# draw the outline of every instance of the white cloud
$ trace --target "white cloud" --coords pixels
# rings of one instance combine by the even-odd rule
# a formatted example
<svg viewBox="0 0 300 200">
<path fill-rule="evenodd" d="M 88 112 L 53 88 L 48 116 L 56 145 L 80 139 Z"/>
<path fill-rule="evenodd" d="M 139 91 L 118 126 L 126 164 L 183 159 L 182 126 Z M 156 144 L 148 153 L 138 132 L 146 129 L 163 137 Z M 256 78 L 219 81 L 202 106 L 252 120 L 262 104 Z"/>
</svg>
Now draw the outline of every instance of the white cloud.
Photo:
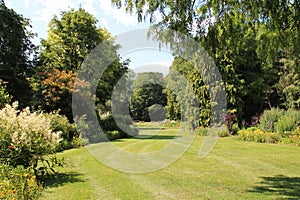
<svg viewBox="0 0 300 200">
<path fill-rule="evenodd" d="M 71 0 L 27 0 L 27 5 L 39 5 L 40 9 L 34 12 L 33 16 L 33 20 L 48 22 L 52 19 L 54 15 L 57 15 L 61 12 L 59 11 L 65 10 L 69 8 L 74 8 L 76 4 Z"/>
<path fill-rule="evenodd" d="M 136 16 L 133 16 L 126 12 L 124 8 L 120 9 L 114 8 L 112 5 L 110 0 L 99 0 L 100 7 L 103 9 L 106 14 L 112 16 L 117 22 L 118 23 L 123 25 L 127 27 L 134 26 L 138 25 L 138 21 Z"/>
<path fill-rule="evenodd" d="M 36 6 L 37 5 L 37 1 L 31 0 L 24 0 L 24 4 L 26 8 L 33 7 L 31 6 Z"/>
<path fill-rule="evenodd" d="M 97 11 L 94 5 L 95 5 L 95 0 L 25 0 L 25 2 L 24 3 L 26 7 L 38 7 L 39 9 L 33 12 L 33 20 L 48 22 L 52 19 L 54 15 L 59 15 L 61 11 L 71 9 L 69 8 L 74 8 L 79 7 L 79 5 L 90 13 L 95 16 L 97 15 Z"/>
</svg>

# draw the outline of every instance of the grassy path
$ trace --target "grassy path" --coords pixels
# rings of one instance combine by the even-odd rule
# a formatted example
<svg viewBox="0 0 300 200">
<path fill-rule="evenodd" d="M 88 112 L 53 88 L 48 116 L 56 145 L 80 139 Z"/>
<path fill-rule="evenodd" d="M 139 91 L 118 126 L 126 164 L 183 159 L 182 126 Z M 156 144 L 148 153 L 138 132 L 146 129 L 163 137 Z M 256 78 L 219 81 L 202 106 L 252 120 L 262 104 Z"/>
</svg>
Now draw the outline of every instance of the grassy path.
<svg viewBox="0 0 300 200">
<path fill-rule="evenodd" d="M 281 199 L 300 199 L 300 148 L 296 147 L 280 145 L 261 144 L 237 141 L 232 138 L 226 138 L 220 139 L 210 155 L 200 160 L 198 154 L 204 137 L 197 137 L 187 152 L 179 159 L 169 166 L 161 170 L 155 172 L 143 174 L 133 174 L 123 173 L 110 168 L 102 164 L 89 154 L 89 152 L 84 148 L 66 151 L 62 154 L 73 166 L 64 168 L 60 170 L 61 174 L 58 178 L 46 180 L 45 182 L 47 186 L 44 192 L 42 199 L 79 199 L 177 199 Z M 114 142 L 115 145 L 128 151 L 137 152 L 147 152 L 159 149 L 170 141 L 176 129 L 166 129 L 161 131 L 160 135 L 155 138 L 141 139 L 125 139 Z M 151 129 L 144 129 L 146 135 L 150 134 Z M 103 144 L 96 144 L 100 146 Z"/>
</svg>

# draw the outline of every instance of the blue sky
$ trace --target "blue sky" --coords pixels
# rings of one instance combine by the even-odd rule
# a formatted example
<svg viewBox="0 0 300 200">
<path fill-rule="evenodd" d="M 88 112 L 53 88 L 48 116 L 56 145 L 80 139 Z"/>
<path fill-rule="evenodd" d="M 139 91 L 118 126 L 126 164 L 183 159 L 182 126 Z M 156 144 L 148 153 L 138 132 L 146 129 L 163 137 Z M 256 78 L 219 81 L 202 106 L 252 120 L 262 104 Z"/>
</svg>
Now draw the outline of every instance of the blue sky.
<svg viewBox="0 0 300 200">
<path fill-rule="evenodd" d="M 148 22 L 138 23 L 136 14 L 130 15 L 123 9 L 117 9 L 112 5 L 110 0 L 4 0 L 7 7 L 14 9 L 17 13 L 21 14 L 25 17 L 31 19 L 32 31 L 38 34 L 38 38 L 34 39 L 34 43 L 38 44 L 41 38 L 46 38 L 47 36 L 48 23 L 54 15 L 59 15 L 61 11 L 67 10 L 71 8 L 77 9 L 80 5 L 90 13 L 94 15 L 97 18 L 99 27 L 104 27 L 115 36 L 122 33 L 142 28 L 146 28 L 150 26 Z M 141 73 L 143 67 L 147 71 L 160 71 L 155 66 L 152 70 L 149 66 L 153 65 L 160 66 L 160 68 L 166 68 L 170 66 L 173 58 L 170 52 L 161 52 L 157 50 L 145 50 L 141 49 L 132 53 L 124 55 L 120 55 L 124 58 L 131 58 L 131 63 L 130 68 L 134 69 L 138 68 Z M 165 72 L 165 69 L 161 70 Z"/>
</svg>

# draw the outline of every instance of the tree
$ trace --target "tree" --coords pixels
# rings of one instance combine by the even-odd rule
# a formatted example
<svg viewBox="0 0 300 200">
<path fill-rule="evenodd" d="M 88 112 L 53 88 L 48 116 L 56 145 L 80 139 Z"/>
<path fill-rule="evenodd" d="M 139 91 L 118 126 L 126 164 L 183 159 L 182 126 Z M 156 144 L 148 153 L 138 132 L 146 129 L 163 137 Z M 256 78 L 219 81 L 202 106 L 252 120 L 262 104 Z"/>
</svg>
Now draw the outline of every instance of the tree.
<svg viewBox="0 0 300 200">
<path fill-rule="evenodd" d="M 97 28 L 97 20 L 90 14 L 81 8 L 77 10 L 72 9 L 68 11 L 62 11 L 60 19 L 56 16 L 50 21 L 49 26 L 48 36 L 46 40 L 42 40 L 42 46 L 37 69 L 36 74 L 32 82 L 36 92 L 37 105 L 41 105 L 43 109 L 50 111 L 60 109 L 71 121 L 73 117 L 71 111 L 72 95 L 72 87 L 78 71 L 84 60 L 95 47 L 105 41 L 110 45 L 105 52 L 101 52 L 107 56 L 114 55 L 116 58 L 118 46 L 114 45 L 112 36 L 105 29 Z M 109 100 L 113 91 L 113 87 L 116 82 L 127 70 L 128 61 L 121 62 L 119 57 L 109 65 L 102 76 L 99 82 L 91 82 L 89 87 L 98 86 L 96 91 L 97 103 L 105 106 L 108 99 Z M 97 61 L 102 63 L 100 57 Z M 93 73 L 88 71 L 84 73 Z"/>
<path fill-rule="evenodd" d="M 6 104 L 10 103 L 12 98 L 6 91 L 6 87 L 0 82 L 0 109 L 2 109 L 5 105 Z"/>
<path fill-rule="evenodd" d="M 280 77 L 279 81 L 276 86 L 277 86 L 280 95 L 283 99 L 283 104 L 286 108 L 291 109 L 299 109 L 300 107 L 300 70 L 297 70 L 297 67 L 300 65 L 299 60 L 293 59 L 292 60 L 289 56 L 288 58 L 282 58 L 281 61 L 282 65 L 282 69 L 280 73 Z M 297 64 L 294 62 L 298 62 Z"/>
<path fill-rule="evenodd" d="M 14 101 L 19 101 L 22 106 L 28 105 L 32 96 L 28 81 L 25 79 L 31 75 L 32 65 L 32 61 L 31 56 L 35 48 L 30 40 L 35 36 L 27 30 L 30 26 L 30 21 L 22 17 L 24 16 L 18 14 L 13 10 L 6 7 L 3 0 L 0 3 L 0 69 L 0 79 L 5 82 L 7 82 L 7 92 L 12 95 Z"/>
<path fill-rule="evenodd" d="M 54 18 L 50 21 L 47 39 L 41 41 L 42 47 L 41 51 L 40 60 L 41 65 L 46 64 L 43 69 L 46 70 L 55 68 L 61 70 L 71 70 L 75 71 L 79 69 L 82 63 L 88 54 L 98 45 L 103 41 L 105 36 L 107 35 L 106 30 L 97 28 L 97 20 L 90 14 L 81 8 L 76 11 L 73 9 L 66 11 L 61 12 L 61 17 L 54 16 Z"/>
<path fill-rule="evenodd" d="M 166 104 L 166 97 L 163 91 L 165 82 L 164 81 L 163 74 L 155 72 L 146 72 L 144 73 L 139 73 L 136 79 L 133 83 L 133 95 L 131 99 L 130 110 L 131 108 L 131 115 L 136 119 L 145 121 L 149 121 L 151 120 L 149 114 L 149 108 L 153 105 L 158 104 L 164 107 Z"/>
<path fill-rule="evenodd" d="M 240 1 L 236 0 L 230 1 L 213 0 L 201 1 L 190 0 L 168 1 L 158 1 L 152 0 L 138 1 L 126 0 L 123 6 L 120 0 L 112 0 L 118 7 L 125 6 L 130 13 L 136 8 L 139 20 L 145 19 L 150 16 L 150 23 L 156 23 L 154 27 L 163 27 L 191 35 L 203 45 L 209 52 L 214 59 L 221 73 L 226 85 L 228 108 L 231 113 L 235 109 L 241 118 L 250 120 L 252 114 L 262 112 L 266 107 L 277 106 L 280 104 L 279 97 L 284 101 L 281 105 L 287 108 L 293 107 L 299 108 L 298 98 L 299 90 L 299 84 L 295 83 L 300 71 L 298 67 L 300 51 L 300 30 L 299 26 L 300 20 L 300 5 L 299 1 L 271 0 Z M 161 14 L 161 21 L 157 22 L 154 19 L 158 12 Z M 164 33 L 158 36 L 159 39 L 164 38 Z M 288 63 L 282 59 L 289 60 Z"/>
</svg>

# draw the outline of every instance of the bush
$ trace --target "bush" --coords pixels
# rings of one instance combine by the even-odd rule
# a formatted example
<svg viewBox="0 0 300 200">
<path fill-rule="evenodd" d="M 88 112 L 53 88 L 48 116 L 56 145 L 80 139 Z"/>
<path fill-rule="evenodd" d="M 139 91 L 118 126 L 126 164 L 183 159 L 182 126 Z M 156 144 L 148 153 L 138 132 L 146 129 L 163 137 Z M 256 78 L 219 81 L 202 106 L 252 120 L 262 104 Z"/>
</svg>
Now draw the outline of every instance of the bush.
<svg viewBox="0 0 300 200">
<path fill-rule="evenodd" d="M 122 115 L 115 116 L 116 120 L 114 118 L 111 114 L 101 115 L 99 121 L 100 125 L 104 132 L 113 131 L 118 131 L 118 138 L 122 138 L 130 136 L 134 136 L 138 134 L 138 130 L 136 129 L 135 128 L 130 117 L 128 116 L 120 116 Z M 116 123 L 117 120 L 118 124 Z"/>
<path fill-rule="evenodd" d="M 225 137 L 230 136 L 231 132 L 230 134 L 230 131 L 229 131 L 227 126 L 222 126 L 224 127 L 221 127 L 217 129 L 214 129 L 213 127 L 212 131 L 217 131 L 217 135 L 221 137 Z"/>
<path fill-rule="evenodd" d="M 164 108 L 163 106 L 162 108 L 162 106 L 158 104 L 155 104 L 153 105 L 148 108 L 149 110 L 149 114 L 151 121 L 162 121 L 166 119 L 166 112 Z"/>
<path fill-rule="evenodd" d="M 206 128 L 200 127 L 196 130 L 196 134 L 202 136 L 206 136 L 210 135 L 211 136 L 215 136 L 226 137 L 230 135 L 230 132 L 228 130 L 226 126 L 221 126 L 223 127 L 216 127 Z"/>
<path fill-rule="evenodd" d="M 74 147 L 73 142 L 73 140 L 79 138 L 79 133 L 77 132 L 76 125 L 69 122 L 69 121 L 66 116 L 62 115 L 59 114 L 58 111 L 55 111 L 55 112 L 48 114 L 46 114 L 46 116 L 49 120 L 50 118 L 50 126 L 52 131 L 55 132 L 59 132 L 60 134 L 61 139 L 62 139 L 56 147 L 56 151 L 61 151 L 72 148 Z"/>
<path fill-rule="evenodd" d="M 112 115 L 110 114 L 104 114 L 100 116 L 99 125 L 100 123 L 101 128 L 105 131 L 113 131 L 118 129 L 118 127 Z"/>
<path fill-rule="evenodd" d="M 259 129 L 248 129 L 246 130 L 242 130 L 238 131 L 238 134 L 237 139 L 245 141 L 255 142 L 266 143 L 277 143 L 281 141 L 281 136 L 278 134 L 270 132 L 265 132 Z"/>
<path fill-rule="evenodd" d="M 55 111 L 55 112 L 48 114 L 46 114 L 46 116 L 49 120 L 50 118 L 50 126 L 52 131 L 55 132 L 60 132 L 60 137 L 65 140 L 70 141 L 72 141 L 74 137 L 75 138 L 79 137 L 79 134 L 77 134 L 76 125 L 69 122 L 66 116 L 62 115 L 59 114 L 58 111 Z"/>
<path fill-rule="evenodd" d="M 0 111 L 0 162 L 13 166 L 22 165 L 25 167 L 32 166 L 36 167 L 39 160 L 42 161 L 44 160 L 44 156 L 48 154 L 53 153 L 55 147 L 60 140 L 59 133 L 51 131 L 50 120 L 45 117 L 42 113 L 30 112 L 29 108 L 25 108 L 22 112 L 17 109 L 19 103 L 13 103 L 13 106 L 7 105 L 2 109 Z"/>
<path fill-rule="evenodd" d="M 73 142 L 64 139 L 62 140 L 57 144 L 55 148 L 55 152 L 61 152 L 65 150 L 73 148 L 72 143 Z"/>
<path fill-rule="evenodd" d="M 228 113 L 223 116 L 224 122 L 226 126 L 228 131 L 231 132 L 232 132 L 232 128 L 233 124 L 237 121 L 237 114 L 233 113 Z"/>
<path fill-rule="evenodd" d="M 252 132 L 250 131 L 255 131 L 260 129 L 256 127 L 250 127 L 245 130 Z"/>
<path fill-rule="evenodd" d="M 300 111 L 292 110 L 287 110 L 284 115 L 280 117 L 276 123 L 275 124 L 275 128 L 276 132 L 282 135 L 283 136 L 288 137 L 292 131 L 299 127 L 300 119 Z"/>
<path fill-rule="evenodd" d="M 82 138 L 78 137 L 80 138 L 74 138 L 71 143 L 72 145 L 72 147 L 78 148 L 79 147 L 88 145 L 89 143 L 88 139 Z"/>
<path fill-rule="evenodd" d="M 259 120 L 259 128 L 264 131 L 269 132 L 274 132 L 275 130 L 275 124 L 282 115 L 283 117 L 284 111 L 278 108 L 273 108 L 270 110 L 265 110 L 261 116 Z"/>
<path fill-rule="evenodd" d="M 116 130 L 114 131 L 109 131 L 105 132 L 106 135 L 109 140 L 111 140 L 120 139 L 124 137 L 123 134 Z"/>
<path fill-rule="evenodd" d="M 300 146 L 300 128 L 295 129 L 293 132 L 292 131 L 290 135 L 282 140 L 282 143 L 291 144 L 295 145 Z"/>
<path fill-rule="evenodd" d="M 231 130 L 232 134 L 237 134 L 237 133 L 240 129 L 238 123 L 234 123 L 232 126 Z"/>
<path fill-rule="evenodd" d="M 8 165 L 0 164 L 0 199 L 20 199 L 33 200 L 37 199 L 40 195 L 42 190 L 42 188 L 37 182 L 36 177 L 32 171 L 33 170 L 25 169 L 21 167 L 14 168 Z"/>
<path fill-rule="evenodd" d="M 200 136 L 207 136 L 208 134 L 208 128 L 200 127 L 198 127 L 196 131 L 196 134 Z"/>
</svg>

